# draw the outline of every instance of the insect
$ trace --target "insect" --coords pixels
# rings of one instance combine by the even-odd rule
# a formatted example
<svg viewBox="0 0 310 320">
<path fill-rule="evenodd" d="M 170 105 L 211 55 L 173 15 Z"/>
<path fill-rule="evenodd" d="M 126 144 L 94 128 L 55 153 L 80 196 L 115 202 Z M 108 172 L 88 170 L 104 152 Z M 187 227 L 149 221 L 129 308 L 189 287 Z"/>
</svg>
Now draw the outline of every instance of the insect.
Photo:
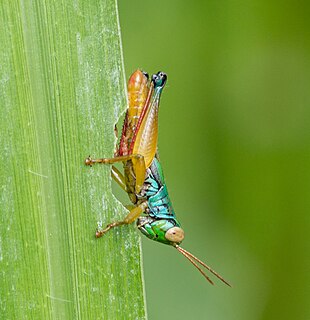
<svg viewBox="0 0 310 320">
<path fill-rule="evenodd" d="M 137 70 L 131 76 L 128 83 L 128 98 L 129 104 L 123 126 L 119 145 L 114 158 L 107 158 L 93 159 L 89 156 L 84 163 L 89 166 L 96 164 L 112 164 L 112 177 L 128 195 L 134 206 L 123 220 L 110 223 L 103 229 L 98 229 L 96 233 L 97 239 L 115 227 L 132 223 L 136 220 L 138 229 L 150 239 L 173 246 L 192 263 L 205 278 L 212 284 L 214 283 L 201 268 L 204 267 L 230 287 L 229 283 L 202 261 L 180 246 L 184 238 L 184 232 L 177 219 L 169 197 L 157 151 L 158 129 L 158 111 L 161 94 L 167 80 L 167 75 L 161 71 L 153 75 L 150 81 L 147 73 Z M 122 161 L 124 169 L 124 176 L 113 164 Z"/>
</svg>

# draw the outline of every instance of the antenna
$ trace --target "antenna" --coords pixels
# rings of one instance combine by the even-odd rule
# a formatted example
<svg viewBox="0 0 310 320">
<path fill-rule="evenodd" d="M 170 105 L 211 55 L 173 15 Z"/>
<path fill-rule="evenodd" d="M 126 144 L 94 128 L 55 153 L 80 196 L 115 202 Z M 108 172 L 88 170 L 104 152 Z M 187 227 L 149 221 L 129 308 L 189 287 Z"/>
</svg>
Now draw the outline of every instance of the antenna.
<svg viewBox="0 0 310 320">
<path fill-rule="evenodd" d="M 207 281 L 213 285 L 215 284 L 211 281 L 211 280 L 206 274 L 199 266 L 197 263 L 204 267 L 213 274 L 224 283 L 229 286 L 231 287 L 231 285 L 221 276 L 207 265 L 195 256 L 189 252 L 178 245 L 174 245 L 174 247 L 190 261 L 198 270 L 206 279 Z"/>
</svg>

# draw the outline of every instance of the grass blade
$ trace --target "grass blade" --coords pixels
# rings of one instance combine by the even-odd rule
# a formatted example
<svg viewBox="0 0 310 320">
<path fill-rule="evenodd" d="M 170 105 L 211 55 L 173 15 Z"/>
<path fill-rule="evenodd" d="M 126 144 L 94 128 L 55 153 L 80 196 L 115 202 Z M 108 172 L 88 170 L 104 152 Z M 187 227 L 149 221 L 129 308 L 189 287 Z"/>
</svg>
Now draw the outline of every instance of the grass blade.
<svg viewBox="0 0 310 320">
<path fill-rule="evenodd" d="M 88 155 L 109 157 L 113 155 L 115 141 L 113 126 L 126 105 L 125 85 L 116 2 L 107 0 L 101 1 L 5 1 L 0 3 L 0 113 L 0 151 L 1 157 L 0 176 L 1 216 L 0 233 L 0 319 L 144 319 L 145 313 L 140 260 L 140 240 L 133 226 L 117 229 L 98 241 L 94 238 L 97 221 L 109 222 L 126 214 L 125 209 L 113 196 L 111 190 L 110 167 L 87 168 L 82 162 Z"/>
</svg>

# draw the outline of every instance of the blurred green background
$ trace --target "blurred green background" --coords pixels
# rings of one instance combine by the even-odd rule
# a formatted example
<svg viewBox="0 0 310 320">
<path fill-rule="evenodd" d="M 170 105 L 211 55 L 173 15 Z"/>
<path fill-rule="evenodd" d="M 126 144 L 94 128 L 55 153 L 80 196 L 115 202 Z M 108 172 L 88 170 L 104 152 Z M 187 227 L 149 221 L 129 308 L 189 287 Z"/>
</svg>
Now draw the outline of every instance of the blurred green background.
<svg viewBox="0 0 310 320">
<path fill-rule="evenodd" d="M 143 238 L 144 267 L 149 320 L 164 319 L 310 319 L 310 243 L 309 239 L 310 177 L 310 18 L 309 1 L 165 1 L 119 0 L 119 6 L 125 64 L 127 78 L 137 67 L 152 73 L 162 70 L 168 73 L 168 82 L 161 100 L 159 148 L 170 195 L 179 219 L 187 235 L 183 246 L 209 264 L 233 284 L 233 288 L 228 288 L 215 279 L 216 286 L 209 285 L 191 264 L 175 250 Z"/>
</svg>

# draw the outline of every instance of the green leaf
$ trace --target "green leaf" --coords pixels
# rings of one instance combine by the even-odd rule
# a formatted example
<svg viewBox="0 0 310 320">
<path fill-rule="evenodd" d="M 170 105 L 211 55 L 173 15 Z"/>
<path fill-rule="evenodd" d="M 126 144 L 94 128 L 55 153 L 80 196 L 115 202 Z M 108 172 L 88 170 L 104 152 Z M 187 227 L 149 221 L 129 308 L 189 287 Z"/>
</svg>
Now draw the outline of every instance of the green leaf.
<svg viewBox="0 0 310 320">
<path fill-rule="evenodd" d="M 145 312 L 140 257 L 140 239 L 133 225 L 113 230 L 101 239 L 95 239 L 95 231 L 98 221 L 105 224 L 126 215 L 126 209 L 112 196 L 110 166 L 85 167 L 84 160 L 87 156 L 112 157 L 115 144 L 114 125 L 126 106 L 126 90 L 116 2 L 111 0 L 91 1 L 25 1 L 5 0 L 0 3 L 0 113 L 0 152 L 1 156 L 0 177 L 1 214 L 0 235 L 0 319 L 145 319 Z"/>
</svg>

